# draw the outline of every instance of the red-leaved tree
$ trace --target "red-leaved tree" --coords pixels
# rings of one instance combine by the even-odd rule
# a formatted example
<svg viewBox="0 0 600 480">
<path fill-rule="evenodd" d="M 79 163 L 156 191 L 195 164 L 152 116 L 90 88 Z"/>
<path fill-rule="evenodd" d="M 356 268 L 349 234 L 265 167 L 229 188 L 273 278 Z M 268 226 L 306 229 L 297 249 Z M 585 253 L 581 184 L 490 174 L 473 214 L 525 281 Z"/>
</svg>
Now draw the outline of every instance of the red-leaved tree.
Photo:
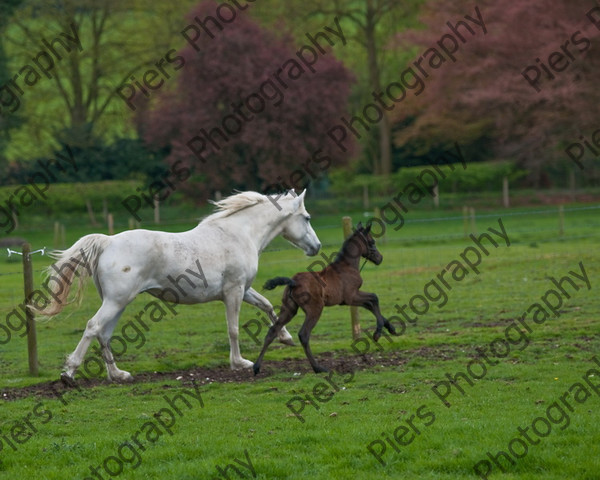
<svg viewBox="0 0 600 480">
<path fill-rule="evenodd" d="M 185 62 L 178 74 L 176 87 L 152 94 L 149 103 L 138 109 L 137 122 L 141 134 L 147 142 L 168 152 L 167 163 L 188 168 L 194 173 L 180 188 L 195 199 L 203 199 L 218 191 L 228 192 L 233 189 L 280 190 L 290 187 L 301 188 L 333 166 L 344 166 L 353 150 L 341 154 L 333 145 L 326 132 L 345 114 L 353 76 L 334 56 L 333 49 L 344 48 L 341 41 L 333 36 L 335 46 L 321 51 L 312 46 L 318 56 L 315 62 L 309 50 L 304 50 L 305 63 L 295 54 L 303 45 L 294 45 L 289 38 L 264 30 L 249 17 L 247 12 L 238 11 L 236 18 L 219 29 L 208 23 L 214 32 L 213 40 L 202 31 L 203 38 L 179 51 Z M 192 24 L 195 17 L 201 19 L 215 15 L 217 4 L 211 1 L 202 3 L 190 13 L 188 19 Z"/>
<path fill-rule="evenodd" d="M 488 32 L 472 36 L 463 28 L 467 41 L 456 54 L 456 63 L 446 62 L 427 82 L 426 92 L 422 96 L 410 99 L 395 113 L 396 129 L 395 141 L 399 145 L 428 142 L 451 144 L 455 141 L 474 142 L 483 137 L 491 139 L 493 155 L 497 158 L 513 158 L 530 171 L 531 185 L 538 186 L 544 183 L 548 168 L 573 167 L 564 151 L 566 145 L 579 140 L 579 135 L 590 136 L 599 126 L 596 106 L 600 101 L 600 90 L 596 87 L 600 76 L 600 24 L 596 26 L 586 15 L 596 5 L 586 0 L 520 0 L 501 2 L 484 0 L 477 3 Z M 422 18 L 426 29 L 405 32 L 398 36 L 401 44 L 418 44 L 425 48 L 435 46 L 441 35 L 448 33 L 447 20 L 454 24 L 468 15 L 475 17 L 475 4 L 459 0 L 427 2 Z M 600 10 L 594 14 L 596 21 L 600 22 Z"/>
</svg>

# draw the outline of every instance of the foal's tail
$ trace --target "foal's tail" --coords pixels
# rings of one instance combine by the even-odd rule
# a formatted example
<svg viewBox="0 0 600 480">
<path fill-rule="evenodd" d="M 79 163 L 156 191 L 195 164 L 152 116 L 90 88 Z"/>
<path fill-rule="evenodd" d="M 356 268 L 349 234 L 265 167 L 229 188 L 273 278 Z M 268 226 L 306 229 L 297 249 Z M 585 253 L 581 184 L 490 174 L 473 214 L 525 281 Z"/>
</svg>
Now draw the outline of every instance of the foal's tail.
<svg viewBox="0 0 600 480">
<path fill-rule="evenodd" d="M 288 285 L 292 287 L 296 286 L 296 283 L 291 278 L 285 277 L 276 277 L 274 278 L 269 280 L 264 284 L 263 288 L 269 290 L 271 290 L 278 286 L 283 285 Z"/>
<path fill-rule="evenodd" d="M 46 270 L 47 277 L 42 285 L 48 296 L 48 300 L 41 308 L 34 304 L 27 306 L 37 314 L 45 316 L 54 316 L 61 312 L 66 305 L 75 302 L 80 303 L 83 295 L 83 288 L 88 277 L 93 277 L 97 285 L 97 269 L 98 259 L 110 241 L 110 237 L 102 234 L 91 234 L 83 237 L 67 250 L 56 250 L 49 254 L 57 261 Z M 74 299 L 68 300 L 69 295 L 75 276 L 79 279 Z"/>
</svg>

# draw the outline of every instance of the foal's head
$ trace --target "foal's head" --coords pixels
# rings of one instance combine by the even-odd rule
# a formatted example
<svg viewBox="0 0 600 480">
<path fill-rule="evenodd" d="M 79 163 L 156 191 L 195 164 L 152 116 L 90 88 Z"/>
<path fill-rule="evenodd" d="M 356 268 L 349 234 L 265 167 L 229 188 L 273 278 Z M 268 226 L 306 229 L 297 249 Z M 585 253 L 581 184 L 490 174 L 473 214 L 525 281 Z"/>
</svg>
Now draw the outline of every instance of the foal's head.
<svg viewBox="0 0 600 480">
<path fill-rule="evenodd" d="M 375 242 L 370 232 L 371 226 L 369 222 L 366 227 L 363 227 L 361 222 L 359 222 L 353 235 L 349 238 L 349 242 L 351 242 L 355 245 L 353 249 L 359 248 L 360 256 L 372 262 L 376 265 L 378 265 L 383 261 L 383 257 L 376 247 Z"/>
</svg>

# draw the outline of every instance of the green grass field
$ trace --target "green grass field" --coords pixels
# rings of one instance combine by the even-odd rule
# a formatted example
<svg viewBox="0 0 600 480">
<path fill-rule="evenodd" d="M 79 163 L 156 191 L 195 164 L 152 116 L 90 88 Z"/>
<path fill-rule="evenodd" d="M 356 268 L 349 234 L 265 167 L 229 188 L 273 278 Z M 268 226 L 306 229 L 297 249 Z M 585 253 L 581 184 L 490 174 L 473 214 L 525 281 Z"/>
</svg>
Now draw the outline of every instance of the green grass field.
<svg viewBox="0 0 600 480">
<path fill-rule="evenodd" d="M 196 377 L 196 393 L 189 374 L 166 375 L 159 381 L 119 385 L 102 384 L 67 393 L 62 399 L 37 396 L 2 402 L 0 417 L 0 478 L 74 479 L 95 478 L 148 478 L 370 479 L 375 478 L 476 479 L 474 466 L 491 478 L 560 480 L 599 478 L 600 366 L 591 359 L 600 351 L 598 232 L 600 225 L 597 207 L 572 205 L 565 209 L 564 235 L 559 235 L 557 208 L 537 207 L 483 212 L 477 219 L 478 235 L 503 223 L 511 246 L 497 236 L 499 247 L 489 246 L 475 273 L 471 270 L 459 281 L 447 273 L 446 304 L 432 293 L 432 281 L 473 243 L 465 234 L 460 212 L 411 211 L 404 226 L 395 232 L 392 224 L 377 244 L 385 259 L 380 266 L 365 265 L 363 290 L 377 292 L 383 314 L 401 324 L 395 305 L 412 304 L 417 311 L 425 308 L 415 295 L 430 294 L 430 307 L 390 342 L 382 336 L 378 348 L 367 338 L 353 345 L 348 307 L 327 308 L 310 339 L 315 356 L 341 368 L 329 376 L 313 374 L 300 346 L 289 347 L 274 343 L 265 357 L 261 376 L 231 383 Z M 139 376 L 145 372 L 177 372 L 200 366 L 221 371 L 230 363 L 224 309 L 220 302 L 194 306 L 182 306 L 127 344 L 127 350 L 118 360 L 119 367 Z M 57 379 L 66 355 L 76 347 L 86 322 L 101 303 L 91 283 L 80 309 L 72 307 L 55 319 L 37 324 L 40 376 L 28 376 L 26 342 L 15 330 L 12 340 L 0 346 L 0 393 Z M 255 287 L 260 291 L 265 279 L 304 270 L 314 261 L 278 238 L 262 256 Z M 21 264 L 12 259 L 0 261 L 0 323 L 6 325 L 5 315 L 22 301 Z M 326 255 L 339 248 L 342 238 L 340 216 L 320 215 L 307 204 Z M 243 357 L 255 360 L 261 347 L 242 329 L 240 336 Z M 152 299 L 142 294 L 127 308 L 115 333 Z M 52 245 L 52 231 L 30 230 L 26 236 L 35 248 Z M 566 294 L 550 295 L 554 278 L 571 277 L 578 289 L 563 281 Z M 558 306 L 547 318 L 529 308 L 535 304 L 546 305 L 542 297 Z M 92 230 L 84 225 L 67 228 L 67 244 Z M 257 310 L 244 303 L 239 324 L 258 319 Z M 361 327 L 372 331 L 375 322 L 368 312 L 360 311 Z M 34 257 L 35 271 L 49 264 L 47 257 Z M 279 303 L 281 289 L 265 293 L 274 305 Z M 303 319 L 299 315 L 288 328 L 295 337 Z M 590 286 L 569 272 L 582 276 L 581 261 Z M 193 227 L 189 224 L 167 226 L 174 231 Z M 354 222 L 369 218 L 361 213 L 352 214 Z M 169 404 L 175 397 L 180 414 Z M 360 367 L 349 374 L 348 365 Z M 457 376 L 453 386 L 447 378 Z M 295 365 L 285 370 L 277 365 Z"/>
</svg>

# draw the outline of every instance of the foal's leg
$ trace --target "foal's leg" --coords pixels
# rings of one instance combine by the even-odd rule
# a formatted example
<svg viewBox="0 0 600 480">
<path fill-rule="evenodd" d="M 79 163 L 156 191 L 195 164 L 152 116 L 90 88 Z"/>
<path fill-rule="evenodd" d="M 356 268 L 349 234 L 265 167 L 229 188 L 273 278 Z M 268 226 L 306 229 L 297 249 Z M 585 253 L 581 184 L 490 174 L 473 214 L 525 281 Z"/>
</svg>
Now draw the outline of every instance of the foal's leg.
<svg viewBox="0 0 600 480">
<path fill-rule="evenodd" d="M 65 369 L 61 375 L 61 378 L 64 383 L 71 385 L 75 385 L 74 375 L 77 369 L 81 364 L 90 345 L 94 338 L 100 339 L 102 333 L 111 322 L 115 325 L 124 308 L 111 302 L 105 300 L 102 305 L 93 317 L 88 322 L 83 335 L 75 350 L 68 356 L 65 365 Z M 107 361 L 107 372 L 114 364 L 114 359 L 110 368 Z"/>
<path fill-rule="evenodd" d="M 245 292 L 243 300 L 248 303 L 259 308 L 267 314 L 271 320 L 272 326 L 277 320 L 277 316 L 274 311 L 273 307 L 269 301 L 255 290 L 250 288 Z M 277 336 L 279 341 L 287 345 L 294 346 L 295 344 L 292 337 L 284 326 Z"/>
<path fill-rule="evenodd" d="M 294 300 L 289 296 L 287 287 L 282 302 L 282 306 L 279 318 L 275 322 L 269 329 L 266 335 L 262 349 L 257 360 L 254 365 L 254 373 L 255 375 L 259 373 L 263 358 L 268 347 L 278 334 L 281 329 L 297 314 L 298 306 Z"/>
<path fill-rule="evenodd" d="M 226 309 L 226 313 L 230 346 L 230 365 L 233 370 L 237 370 L 245 368 L 249 368 L 253 366 L 252 362 L 243 358 L 241 355 L 239 345 L 239 314 L 241 305 L 244 295 L 244 287 L 241 285 L 226 285 L 224 289 L 224 302 Z"/>
<path fill-rule="evenodd" d="M 307 357 L 313 369 L 317 373 L 329 371 L 318 364 L 311 351 L 309 343 L 310 335 L 312 330 L 320 318 L 323 308 L 323 304 L 314 302 L 301 306 L 306 314 L 305 320 L 299 332 L 299 337 Z"/>
<path fill-rule="evenodd" d="M 352 306 L 361 306 L 372 312 L 375 316 L 377 320 L 376 330 L 373 337 L 376 342 L 380 337 L 382 329 L 384 325 L 391 334 L 396 335 L 395 329 L 387 319 L 383 317 L 380 311 L 378 298 L 376 294 L 372 293 L 357 291 L 349 304 Z"/>
</svg>

